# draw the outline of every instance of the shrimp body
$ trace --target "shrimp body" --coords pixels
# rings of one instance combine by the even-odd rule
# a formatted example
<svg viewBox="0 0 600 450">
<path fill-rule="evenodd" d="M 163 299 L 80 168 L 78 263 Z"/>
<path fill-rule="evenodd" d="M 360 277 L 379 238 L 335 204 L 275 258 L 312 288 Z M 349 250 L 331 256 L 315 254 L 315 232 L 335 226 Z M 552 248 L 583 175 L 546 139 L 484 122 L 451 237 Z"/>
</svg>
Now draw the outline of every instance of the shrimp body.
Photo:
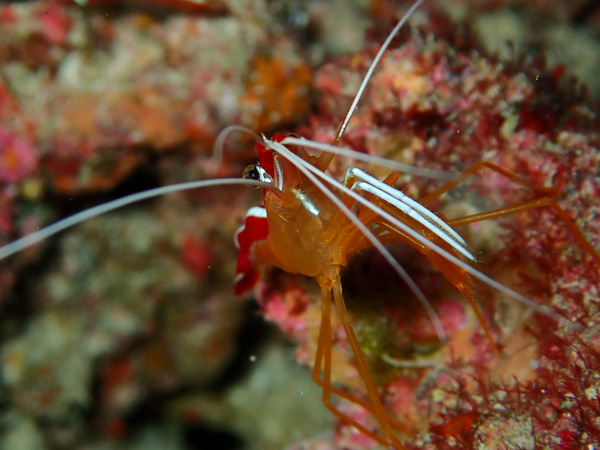
<svg viewBox="0 0 600 450">
<path fill-rule="evenodd" d="M 470 275 L 461 268 L 451 264 L 442 256 L 431 250 L 431 244 L 437 245 L 457 259 L 460 253 L 469 260 L 474 260 L 461 237 L 439 217 L 391 186 L 399 177 L 393 172 L 382 182 L 356 168 L 350 168 L 347 173 L 343 195 L 337 196 L 306 170 L 309 165 L 315 172 L 323 174 L 334 155 L 324 151 L 319 157 L 309 155 L 302 149 L 293 153 L 279 143 L 284 137 L 276 135 L 273 141 L 265 140 L 265 145 L 258 144 L 259 163 L 250 167 L 246 172 L 250 178 L 273 184 L 276 190 L 264 192 L 264 206 L 250 208 L 245 223 L 236 234 L 236 244 L 240 250 L 235 288 L 236 293 L 240 294 L 251 288 L 259 277 L 253 263 L 277 267 L 287 272 L 312 277 L 319 283 L 322 293 L 322 322 L 313 377 L 324 389 L 323 399 L 326 406 L 341 418 L 383 445 L 392 445 L 396 448 L 405 448 L 394 435 L 354 332 L 343 299 L 340 273 L 352 257 L 362 250 L 374 246 L 384 253 L 383 243 L 399 241 L 409 244 L 428 257 L 470 301 Z M 345 393 L 347 399 L 360 405 L 377 417 L 383 437 L 342 414 L 329 403 L 330 391 L 343 396 L 332 387 L 330 378 L 332 297 L 357 363 L 359 373 L 369 396 L 369 403 Z M 416 239 L 405 232 L 402 225 L 416 231 L 423 239 Z M 353 191 L 360 192 L 364 203 L 358 202 Z M 320 372 L 322 364 L 325 373 L 322 381 Z M 368 205 L 375 205 L 377 210 L 368 209 Z M 439 327 L 440 338 L 444 331 Z"/>
<path fill-rule="evenodd" d="M 557 202 L 579 212 L 573 216 L 588 218 L 590 230 L 597 229 L 597 220 L 587 212 L 588 206 L 582 206 L 581 187 L 576 185 L 583 172 L 588 183 L 597 186 L 597 177 L 593 177 L 593 164 L 583 162 L 587 159 L 594 162 L 597 154 L 591 147 L 585 158 L 576 153 L 577 140 L 564 131 L 553 138 L 564 148 L 562 153 L 545 151 L 551 139 L 538 136 L 531 142 L 531 125 L 524 120 L 517 121 L 509 145 L 495 139 L 483 125 L 489 117 L 472 117 L 472 111 L 485 111 L 488 103 L 479 107 L 480 93 L 463 92 L 467 83 L 457 83 L 455 95 L 449 96 L 443 91 L 436 96 L 449 102 L 439 111 L 436 106 L 426 110 L 428 95 L 420 102 L 407 100 L 408 106 L 398 100 L 390 88 L 371 91 L 372 101 L 358 113 L 362 124 L 369 124 L 374 130 L 359 130 L 367 143 L 386 143 L 384 139 L 369 139 L 373 136 L 388 135 L 390 142 L 415 131 L 407 130 L 409 122 L 430 121 L 423 118 L 436 117 L 443 125 L 437 130 L 435 120 L 431 129 L 417 131 L 417 138 L 425 142 L 423 147 L 436 167 L 446 169 L 460 168 L 462 175 L 441 190 L 430 186 L 419 189 L 427 194 L 418 199 L 425 207 L 468 177 L 480 173 L 488 176 L 482 187 L 474 186 L 470 195 L 476 194 L 490 202 L 482 207 L 489 210 L 497 205 L 509 204 L 489 215 L 479 214 L 470 217 L 447 220 L 451 226 L 456 227 L 493 218 L 504 218 L 517 213 L 504 231 L 507 235 L 493 233 L 496 242 L 504 238 L 509 252 L 494 253 L 493 259 L 481 252 L 479 257 L 488 263 L 487 272 L 494 270 L 497 277 L 508 274 L 514 278 L 508 279 L 522 290 L 529 289 L 530 295 L 544 306 L 551 305 L 553 294 L 557 289 L 567 291 L 580 279 L 585 287 L 582 292 L 568 291 L 564 296 L 573 306 L 558 313 L 588 326 L 585 336 L 597 334 L 595 306 L 584 309 L 580 300 L 587 297 L 593 305 L 597 305 L 599 255 L 594 246 L 590 244 Z M 357 252 L 371 245 L 343 215 L 338 215 L 339 208 L 315 189 L 313 181 L 298 173 L 298 168 L 286 166 L 283 176 L 297 181 L 284 191 L 301 193 L 305 196 L 291 195 L 289 200 L 266 193 L 264 213 L 268 231 L 267 238 L 256 240 L 249 252 L 256 262 L 270 264 L 293 273 L 302 273 L 316 278 L 322 288 L 324 304 L 330 298 L 328 293 L 338 281 L 335 276 Z M 546 315 L 533 320 L 527 315 L 527 322 L 544 331 L 538 333 L 539 351 L 531 341 L 530 336 L 521 332 L 518 324 L 514 326 L 514 339 L 505 334 L 502 344 L 513 347 L 507 355 L 520 352 L 529 358 L 527 351 L 531 352 L 531 360 L 539 356 L 541 362 L 558 360 L 549 349 L 564 348 L 560 353 L 568 356 L 569 348 L 579 348 L 576 359 L 565 355 L 562 368 L 554 361 L 550 370 L 539 370 L 539 383 L 548 386 L 563 395 L 554 377 L 570 380 L 582 378 L 573 368 L 580 364 L 592 373 L 596 372 L 592 356 L 597 352 L 578 337 L 570 338 L 571 345 L 564 337 L 565 330 L 572 332 L 581 328 L 552 327 L 557 316 L 538 309 Z M 463 295 L 468 301 L 473 297 L 471 279 L 465 272 L 393 224 L 380 213 L 370 213 L 344 193 L 336 196 L 356 212 L 360 222 L 368 226 L 384 244 L 399 241 L 409 244 L 425 255 Z M 417 37 L 414 42 L 392 52 L 390 58 L 398 64 L 383 70 L 381 83 L 386 87 L 399 84 L 416 76 L 434 78 L 434 69 L 439 54 L 447 54 L 445 43 L 438 41 L 420 42 Z M 402 213 L 382 196 L 370 195 L 362 191 L 364 198 L 383 209 L 424 237 L 466 260 L 471 259 L 441 237 L 446 233 L 434 234 L 408 214 Z M 513 411 L 526 412 L 521 417 L 531 417 L 540 405 L 550 410 L 552 396 L 539 398 L 531 389 L 531 403 L 524 407 L 519 389 L 528 389 L 526 382 L 518 385 L 517 392 L 495 385 L 490 381 L 473 390 L 481 397 L 497 388 L 498 396 L 509 395 Z M 478 435 L 480 429 L 470 415 L 453 412 L 457 418 L 449 421 L 435 431 L 441 441 L 449 436 Z M 415 63 L 415 71 L 402 72 L 408 65 L 401 64 L 415 55 L 425 55 L 434 61 L 425 65 L 425 69 Z M 503 371 L 506 366 L 510 372 L 512 361 L 498 351 L 495 358 L 485 355 L 496 364 L 494 375 Z M 536 100 L 535 90 L 527 84 L 521 86 L 524 79 L 522 74 L 516 74 L 510 80 L 509 86 L 520 86 L 530 98 Z M 488 373 L 483 365 L 474 364 L 466 379 Z M 308 197 L 322 217 L 309 214 L 301 200 Z M 325 110 L 322 116 L 327 118 L 338 117 L 347 106 L 343 102 L 338 111 Z M 561 198 L 553 199 L 559 191 L 576 199 L 571 204 Z M 539 165 L 539 160 L 556 169 L 556 179 L 550 179 L 552 172 Z M 504 401 L 491 399 L 483 406 L 489 410 Z M 563 247 L 573 252 L 574 258 L 568 259 L 558 251 Z M 327 370 L 317 351 L 316 370 Z M 316 166 L 315 161 L 298 149 L 297 155 Z M 483 154 L 482 147 L 496 149 L 491 158 Z M 468 404 L 459 412 L 479 407 L 475 401 Z M 321 335 L 319 342 L 321 348 L 326 348 L 330 343 Z M 595 407 L 580 407 L 589 418 Z M 330 129 L 337 125 L 333 118 L 330 123 L 317 124 Z M 432 398 L 433 408 L 449 408 Z M 510 415 L 504 411 L 496 415 L 499 422 Z M 510 195 L 515 188 L 509 184 L 528 187 Z M 457 398 L 470 389 L 460 385 Z M 508 83 L 502 77 L 507 75 L 501 71 L 497 83 Z M 452 69 L 465 61 L 460 54 Z M 377 416 L 380 421 L 381 430 L 385 430 L 384 417 Z M 321 247 L 327 244 L 333 246 L 323 254 Z M 356 185 L 346 178 L 345 186 L 351 188 Z M 463 418 L 466 424 L 463 431 L 458 429 Z M 547 289 L 545 283 L 554 283 L 555 289 Z M 328 312 L 324 307 L 323 320 L 328 320 Z M 354 363 L 360 364 L 353 347 Z M 313 135 L 322 135 L 322 130 L 313 130 Z M 421 392 L 431 387 L 424 382 Z M 277 183 L 277 171 L 273 171 L 274 182 Z M 280 154 L 274 154 L 274 161 L 280 160 Z M 481 297 L 487 296 L 487 291 L 480 290 Z M 377 401 L 370 395 L 371 407 Z M 524 142 L 532 146 L 523 151 Z M 333 387 L 325 383 L 324 392 Z M 591 239 L 596 241 L 596 234 L 590 233 Z M 499 202 L 494 196 L 505 196 Z M 465 68 L 464 73 L 470 73 L 471 68 Z M 554 186 L 554 191 L 542 186 Z M 518 102 L 510 107 L 520 108 Z M 563 153 L 569 163 L 562 161 Z M 531 425 L 534 432 L 538 422 Z M 493 189 L 496 181 L 500 189 Z M 460 101 L 466 97 L 470 103 Z M 436 87 L 434 80 L 428 83 Z M 575 381 L 570 386 L 579 386 Z M 324 230 L 318 226 L 330 227 Z M 544 284 L 544 289 L 536 288 Z M 474 110 L 473 103 L 479 106 Z"/>
<path fill-rule="evenodd" d="M 348 256 L 337 250 L 342 236 L 342 224 L 332 227 L 332 222 L 337 215 L 324 195 L 291 164 L 260 144 L 256 144 L 261 161 L 253 168 L 257 173 L 265 173 L 270 181 L 282 191 L 277 196 L 265 191 L 264 200 L 264 213 L 260 218 L 254 213 L 258 210 L 251 208 L 245 222 L 236 235 L 236 242 L 240 252 L 237 272 L 236 293 L 240 294 L 250 289 L 257 280 L 255 276 L 252 283 L 247 282 L 249 272 L 254 272 L 254 268 L 248 266 L 248 260 L 280 268 L 286 272 L 314 277 L 330 274 L 338 267 L 346 263 Z M 275 135 L 273 140 L 281 140 L 283 136 Z"/>
<path fill-rule="evenodd" d="M 238 276 L 247 268 L 246 260 L 251 252 L 251 259 L 265 265 L 277 267 L 289 273 L 305 275 L 319 280 L 330 279 L 343 268 L 354 255 L 370 246 L 368 240 L 358 232 L 354 224 L 331 201 L 326 195 L 300 172 L 297 167 L 261 145 L 257 144 L 265 168 L 259 163 L 252 169 L 266 174 L 280 192 L 265 191 L 264 202 L 265 214 L 259 213 L 257 218 L 255 208 L 250 208 L 248 218 L 259 225 L 243 225 L 237 233 L 237 246 L 241 249 Z M 368 225 L 377 224 L 381 233 L 387 232 L 386 242 L 399 239 L 421 251 L 439 268 L 445 267 L 435 252 L 396 229 L 386 221 L 366 211 L 360 217 Z M 449 226 L 437 235 L 419 226 L 418 221 L 403 213 L 392 204 L 386 203 L 385 207 L 403 221 L 449 251 L 454 251 L 440 238 L 445 233 L 452 234 L 453 230 Z M 326 169 L 333 155 L 324 152 L 320 157 L 311 156 L 302 150 L 302 159 L 322 172 Z M 458 286 L 469 286 L 468 274 L 460 270 L 453 273 L 449 269 L 447 276 Z M 244 235 L 247 226 L 255 231 L 255 235 L 249 237 L 250 241 L 241 244 L 239 239 L 248 240 Z M 440 224 L 444 223 L 440 218 L 423 208 L 428 214 L 428 220 L 433 220 Z M 373 181 L 381 186 L 385 186 L 397 195 L 404 195 L 385 184 Z M 393 174 L 387 179 L 388 183 L 398 178 Z M 473 256 L 465 250 L 463 254 L 473 261 Z M 453 235 L 452 239 L 464 243 L 458 235 Z M 357 169 L 350 168 L 347 174 L 354 174 Z M 282 140 L 282 135 L 276 135 L 274 141 Z M 240 293 L 248 289 L 238 289 Z"/>
<path fill-rule="evenodd" d="M 278 267 L 287 272 L 311 277 L 330 276 L 337 268 L 346 264 L 349 256 L 340 250 L 341 243 L 348 234 L 348 221 L 340 218 L 339 214 L 324 195 L 291 164 L 275 155 L 271 155 L 276 171 L 272 173 L 273 181 L 282 191 L 283 195 L 273 195 L 269 192 L 265 193 L 264 202 L 268 235 L 266 239 L 255 242 L 252 248 L 253 258 L 262 264 Z"/>
</svg>

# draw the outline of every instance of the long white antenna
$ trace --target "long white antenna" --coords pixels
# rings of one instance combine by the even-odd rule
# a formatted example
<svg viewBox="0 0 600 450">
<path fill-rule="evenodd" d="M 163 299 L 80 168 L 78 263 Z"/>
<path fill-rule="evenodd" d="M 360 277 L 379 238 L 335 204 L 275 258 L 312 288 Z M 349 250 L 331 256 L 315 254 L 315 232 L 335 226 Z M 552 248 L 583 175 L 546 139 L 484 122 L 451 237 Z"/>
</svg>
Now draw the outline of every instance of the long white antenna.
<svg viewBox="0 0 600 450">
<path fill-rule="evenodd" d="M 183 183 L 161 187 L 137 193 L 103 204 L 88 209 L 75 214 L 12 242 L 4 246 L 0 247 L 0 260 L 8 257 L 44 240 L 49 237 L 75 225 L 108 212 L 136 202 L 174 192 L 207 187 L 227 185 L 250 185 L 260 187 L 274 191 L 280 191 L 271 184 L 249 179 L 224 178 L 220 179 L 203 180 Z"/>
<path fill-rule="evenodd" d="M 402 27 L 414 12 L 421 4 L 425 0 L 417 0 L 407 12 L 403 16 L 388 36 L 375 57 L 368 70 L 348 112 L 342 124 L 339 129 L 336 137 L 333 142 L 334 145 L 338 145 L 340 141 L 363 94 L 383 54 L 387 49 L 394 38 Z"/>
<path fill-rule="evenodd" d="M 398 172 L 415 175 L 427 178 L 448 181 L 457 177 L 461 173 L 425 168 L 407 164 L 400 162 L 360 152 L 347 148 L 325 144 L 307 139 L 303 137 L 298 138 L 290 136 L 280 142 L 285 145 L 294 145 L 344 156 L 350 159 L 358 160 L 383 167 L 390 168 Z"/>
<path fill-rule="evenodd" d="M 209 173 L 216 173 L 222 163 L 224 151 L 224 145 L 227 138 L 234 132 L 244 133 L 249 135 L 258 143 L 263 142 L 260 136 L 248 127 L 241 125 L 231 125 L 228 126 L 220 132 L 215 141 L 213 147 L 212 156 L 209 162 Z"/>
</svg>

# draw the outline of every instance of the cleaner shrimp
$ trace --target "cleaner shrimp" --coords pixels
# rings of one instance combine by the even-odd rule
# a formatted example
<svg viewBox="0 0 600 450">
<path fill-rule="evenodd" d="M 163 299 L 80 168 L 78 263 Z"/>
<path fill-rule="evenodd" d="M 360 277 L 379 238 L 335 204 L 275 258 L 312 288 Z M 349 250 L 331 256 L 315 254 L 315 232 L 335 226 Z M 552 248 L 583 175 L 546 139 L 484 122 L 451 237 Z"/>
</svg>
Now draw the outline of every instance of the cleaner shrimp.
<svg viewBox="0 0 600 450">
<path fill-rule="evenodd" d="M 402 241 L 407 241 L 416 247 L 435 263 L 437 256 L 438 266 L 455 287 L 470 285 L 472 276 L 492 288 L 499 288 L 503 295 L 511 296 L 537 310 L 547 319 L 552 318 L 571 333 L 581 333 L 580 317 L 564 315 L 555 311 L 542 303 L 539 305 L 518 293 L 488 278 L 480 272 L 476 265 L 464 261 L 474 262 L 480 258 L 469 248 L 464 248 L 460 243 L 462 238 L 446 228 L 427 208 L 422 208 L 405 199 L 398 190 L 390 188 L 392 197 L 401 197 L 409 207 L 407 213 L 428 217 L 427 223 L 432 221 L 434 228 L 429 231 L 434 233 L 435 238 L 424 238 L 419 229 L 428 224 L 415 225 L 412 221 L 407 229 L 405 221 L 398 221 L 397 204 L 386 197 L 387 186 L 395 183 L 397 176 L 389 176 L 385 183 L 369 178 L 369 175 L 357 169 L 350 173 L 345 184 L 351 187 L 356 186 L 360 195 L 354 190 L 345 190 L 337 184 L 337 188 L 342 189 L 343 195 L 338 199 L 325 185 L 333 183 L 331 177 L 320 170 L 313 169 L 311 163 L 315 163 L 321 170 L 328 164 L 324 162 L 337 149 L 320 145 L 313 142 L 289 138 L 279 137 L 260 141 L 261 148 L 267 153 L 274 152 L 277 163 L 274 167 L 282 168 L 283 178 L 287 180 L 287 176 L 303 178 L 304 182 L 317 187 L 317 192 L 321 192 L 336 208 L 333 209 L 344 213 L 331 219 L 339 221 L 349 220 L 356 229 L 356 251 L 373 244 L 381 254 L 388 255 L 387 262 L 393 264 L 395 259 L 391 258 L 387 250 L 376 242 L 388 244 L 402 236 Z M 326 269 L 319 269 L 316 273 L 294 267 L 294 260 L 282 261 L 282 258 L 290 257 L 284 253 L 293 249 L 284 246 L 277 249 L 283 251 L 282 255 L 273 256 L 263 252 L 253 256 L 260 262 L 268 262 L 292 272 L 302 273 L 320 278 L 322 287 L 329 283 L 333 285 L 333 295 L 349 344 L 352 349 L 360 377 L 366 386 L 359 387 L 356 391 L 364 390 L 367 395 L 365 400 L 335 386 L 331 379 L 331 353 L 333 346 L 331 334 L 336 327 L 330 323 L 332 313 L 329 309 L 332 300 L 327 288 L 323 288 L 323 311 L 325 315 L 321 322 L 321 335 L 316 353 L 317 362 L 314 371 L 316 381 L 323 386 L 324 400 L 331 393 L 341 396 L 357 407 L 373 414 L 375 418 L 374 430 L 356 420 L 340 409 L 330 406 L 336 414 L 368 436 L 386 446 L 390 445 L 403 449 L 403 445 L 392 430 L 392 426 L 399 427 L 401 432 L 410 433 L 412 426 L 405 426 L 389 411 L 390 403 L 380 399 L 380 393 L 371 379 L 372 362 L 367 363 L 358 344 L 358 340 L 354 333 L 351 319 L 346 315 L 340 287 L 339 274 L 323 276 Z M 476 213 L 467 218 L 448 220 L 449 224 L 456 227 L 473 222 L 485 223 L 484 219 L 503 217 L 519 211 L 536 211 L 539 206 L 552 211 L 547 214 L 559 216 L 558 222 L 570 237 L 565 239 L 576 244 L 583 255 L 583 259 L 590 257 L 598 263 L 598 255 L 571 221 L 566 213 L 547 195 L 552 190 L 537 188 L 539 194 L 535 200 L 501 208 L 488 215 Z M 262 156 L 260 166 L 251 168 L 250 175 L 261 180 L 208 180 L 190 184 L 181 188 L 208 187 L 218 184 L 234 184 L 245 183 L 266 188 L 266 198 L 285 198 L 288 186 L 283 183 L 281 175 L 276 176 L 274 170 L 267 170 L 268 156 Z M 469 175 L 474 174 L 484 167 L 515 183 L 524 185 L 536 191 L 536 185 L 526 178 L 515 175 L 516 171 L 503 169 L 493 164 L 475 166 L 471 172 L 464 172 L 455 183 L 448 183 L 440 190 L 431 190 L 426 196 L 419 196 L 425 206 L 439 198 Z M 440 340 L 448 339 L 452 341 L 453 336 L 446 336 L 445 328 L 447 324 L 442 323 L 430 307 L 428 313 L 434 332 Z M 389 355 L 386 360 L 389 365 L 387 372 L 405 373 L 411 362 Z M 450 420 L 445 424 L 445 428 L 440 428 L 439 435 L 456 438 L 462 431 L 455 421 Z M 486 328 L 486 319 L 482 319 L 481 323 L 488 336 L 483 345 L 494 345 L 497 334 L 500 338 L 498 353 L 503 350 L 499 331 Z M 166 188 L 149 194 L 142 194 L 105 207 L 105 211 L 151 195 L 158 195 L 170 188 Z M 291 152 L 284 146 L 300 146 L 315 150 L 324 150 L 320 157 L 310 156 L 301 150 Z M 324 204 L 313 204 L 313 198 L 306 198 L 302 208 L 310 213 L 312 207 L 318 212 Z M 411 120 L 427 120 L 418 109 L 405 108 L 409 111 Z M 272 301 L 273 289 L 269 288 L 263 294 L 266 307 Z M 29 243 L 26 241 L 13 247 L 5 247 L 2 252 L 6 255 Z M 384 113 L 393 116 L 402 112 L 384 107 Z M 473 294 L 468 290 L 463 290 L 466 301 L 473 301 Z M 370 234 L 369 225 L 376 225 L 380 229 L 376 235 Z M 342 128 L 334 142 L 338 143 L 346 128 L 347 122 Z M 371 236 L 370 245 L 360 237 L 361 233 L 365 236 Z M 390 119 L 384 115 L 381 120 L 389 127 Z M 259 241 L 264 240 L 264 236 L 253 235 L 252 239 Z M 352 178 L 361 178 L 363 184 L 352 183 Z M 592 287 L 597 280 L 589 275 L 588 279 Z M 243 251 L 253 251 L 249 246 L 240 245 Z M 358 208 L 358 219 L 350 219 Z M 246 272 L 238 267 L 238 274 L 243 276 Z M 477 419 L 467 415 L 468 419 L 475 423 Z M 249 216 L 262 216 L 262 211 Z M 40 234 L 31 240 L 37 240 L 44 235 Z M 321 368 L 325 372 L 322 380 L 320 374 Z M 63 222 L 61 226 L 71 225 L 69 222 Z M 56 230 L 51 228 L 47 233 L 51 234 Z M 285 234 L 280 238 L 285 244 Z M 402 130 L 395 130 L 399 137 Z M 372 202 L 369 196 L 379 200 Z M 495 178 L 494 183 L 502 183 Z M 104 212 L 101 208 L 95 212 Z M 346 249 L 344 253 L 353 253 Z M 399 414 L 400 419 L 404 419 L 403 415 Z M 352 138 L 357 139 L 356 132 Z M 353 131 L 349 127 L 348 134 Z M 354 111 L 355 105 L 349 110 Z M 366 208 L 371 208 L 369 213 Z M 451 347 L 456 350 L 456 345 Z M 366 158 L 372 163 L 372 159 Z"/>
</svg>

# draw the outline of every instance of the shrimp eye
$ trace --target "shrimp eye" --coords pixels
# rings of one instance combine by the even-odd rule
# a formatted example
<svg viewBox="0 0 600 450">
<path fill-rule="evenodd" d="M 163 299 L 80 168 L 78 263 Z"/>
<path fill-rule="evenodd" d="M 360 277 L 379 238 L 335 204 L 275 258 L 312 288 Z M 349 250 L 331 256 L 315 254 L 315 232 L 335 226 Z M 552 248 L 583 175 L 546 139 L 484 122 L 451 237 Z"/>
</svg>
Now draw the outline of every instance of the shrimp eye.
<svg viewBox="0 0 600 450">
<path fill-rule="evenodd" d="M 251 164 L 246 167 L 243 172 L 242 177 L 244 179 L 251 180 L 255 180 L 259 181 L 260 179 L 260 174 L 257 167 L 257 164 Z M 260 187 L 250 185 L 248 187 L 256 189 Z"/>
<path fill-rule="evenodd" d="M 269 175 L 260 165 L 256 164 L 252 164 L 247 166 L 244 171 L 242 176 L 244 179 L 260 181 L 266 183 L 273 184 L 273 179 Z M 256 186 L 248 186 L 254 188 L 259 188 Z"/>
</svg>

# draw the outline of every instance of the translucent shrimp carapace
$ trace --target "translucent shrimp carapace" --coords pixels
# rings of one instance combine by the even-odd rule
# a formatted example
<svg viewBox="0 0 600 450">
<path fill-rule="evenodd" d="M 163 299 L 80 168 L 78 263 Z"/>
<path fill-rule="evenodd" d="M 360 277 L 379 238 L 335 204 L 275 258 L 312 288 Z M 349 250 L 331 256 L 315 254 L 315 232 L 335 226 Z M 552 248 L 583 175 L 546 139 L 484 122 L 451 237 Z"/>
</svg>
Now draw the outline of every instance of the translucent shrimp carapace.
<svg viewBox="0 0 600 450">
<path fill-rule="evenodd" d="M 264 206 L 250 208 L 246 216 L 244 224 L 238 229 L 235 239 L 239 254 L 234 290 L 237 295 L 244 293 L 253 287 L 258 280 L 258 273 L 254 263 L 278 267 L 288 272 L 316 277 L 326 272 L 331 265 L 345 264 L 346 256 L 332 249 L 336 247 L 331 242 L 335 235 L 331 227 L 327 226 L 331 221 L 334 210 L 327 202 L 324 195 L 303 176 L 294 165 L 262 144 L 257 144 L 258 164 L 250 166 L 244 176 L 273 184 L 278 189 L 277 193 L 264 191 Z M 326 170 L 332 155 L 324 154 L 320 157 L 311 157 L 302 152 L 305 159 L 310 159 L 310 163 L 322 170 Z M 278 143 L 285 138 L 282 134 L 275 134 L 271 140 Z"/>
</svg>

